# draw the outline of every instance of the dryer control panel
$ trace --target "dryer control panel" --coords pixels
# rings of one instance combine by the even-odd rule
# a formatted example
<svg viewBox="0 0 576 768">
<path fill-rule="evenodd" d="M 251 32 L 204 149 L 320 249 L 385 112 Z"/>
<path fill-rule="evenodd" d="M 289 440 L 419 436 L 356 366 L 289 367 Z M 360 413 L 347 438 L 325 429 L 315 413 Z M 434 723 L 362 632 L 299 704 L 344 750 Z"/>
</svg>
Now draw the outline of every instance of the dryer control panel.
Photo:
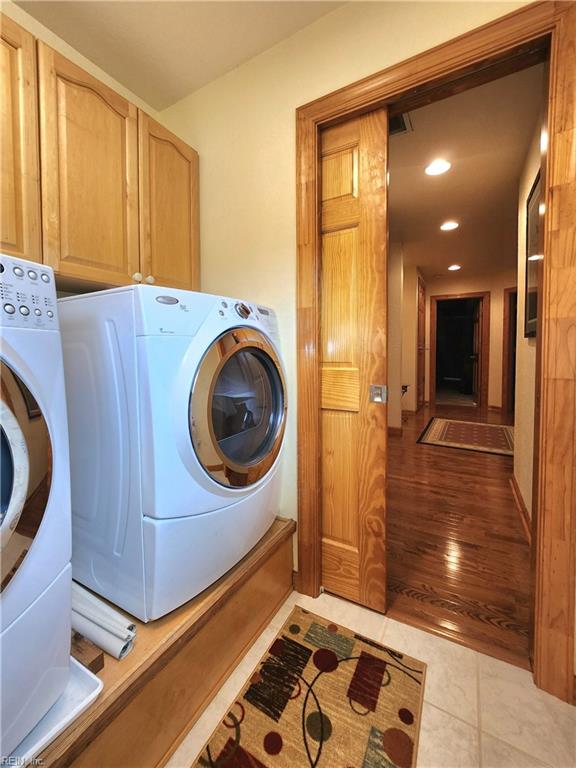
<svg viewBox="0 0 576 768">
<path fill-rule="evenodd" d="M 58 330 L 57 301 L 53 270 L 44 265 L 6 255 L 0 253 L 0 326 L 36 329 Z"/>
</svg>

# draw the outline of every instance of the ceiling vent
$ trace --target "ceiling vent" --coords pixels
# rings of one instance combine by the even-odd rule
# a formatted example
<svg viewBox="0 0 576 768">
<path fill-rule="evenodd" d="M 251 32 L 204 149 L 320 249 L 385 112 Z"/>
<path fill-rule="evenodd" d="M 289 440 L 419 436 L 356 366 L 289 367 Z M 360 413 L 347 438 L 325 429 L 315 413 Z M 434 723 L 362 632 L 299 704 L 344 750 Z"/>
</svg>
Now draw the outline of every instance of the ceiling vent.
<svg viewBox="0 0 576 768">
<path fill-rule="evenodd" d="M 412 132 L 413 128 L 410 118 L 409 113 L 401 113 L 389 117 L 388 123 L 389 131 L 389 136 Z"/>
</svg>

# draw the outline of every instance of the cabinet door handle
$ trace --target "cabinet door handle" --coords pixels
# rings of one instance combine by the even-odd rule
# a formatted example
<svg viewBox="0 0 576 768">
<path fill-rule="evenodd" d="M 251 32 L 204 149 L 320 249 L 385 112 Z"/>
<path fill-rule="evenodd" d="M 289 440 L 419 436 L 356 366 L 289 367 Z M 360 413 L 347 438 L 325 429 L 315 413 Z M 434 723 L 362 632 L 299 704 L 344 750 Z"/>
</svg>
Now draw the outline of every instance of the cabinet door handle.
<svg viewBox="0 0 576 768">
<path fill-rule="evenodd" d="M 154 284 L 155 282 L 155 278 L 151 275 L 150 275 L 145 278 L 145 282 L 149 284 Z"/>
<path fill-rule="evenodd" d="M 137 282 L 141 282 L 143 277 L 141 272 L 136 272 L 132 275 L 132 279 Z"/>
</svg>

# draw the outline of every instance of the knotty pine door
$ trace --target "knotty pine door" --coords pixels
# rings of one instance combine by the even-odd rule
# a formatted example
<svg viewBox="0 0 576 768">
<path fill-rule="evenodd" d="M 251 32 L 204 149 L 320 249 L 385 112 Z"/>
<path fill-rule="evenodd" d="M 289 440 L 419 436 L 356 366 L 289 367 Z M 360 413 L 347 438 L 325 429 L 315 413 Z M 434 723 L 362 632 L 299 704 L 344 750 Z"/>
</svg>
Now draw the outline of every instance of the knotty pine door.
<svg viewBox="0 0 576 768">
<path fill-rule="evenodd" d="M 384 402 L 372 402 L 370 395 L 370 385 L 385 385 L 387 372 L 386 308 L 387 304 L 387 110 L 381 109 L 325 130 L 321 135 L 322 248 L 321 253 L 321 367 L 322 585 L 328 591 L 383 612 L 386 607 L 385 538 L 385 507 L 387 407 Z"/>
</svg>

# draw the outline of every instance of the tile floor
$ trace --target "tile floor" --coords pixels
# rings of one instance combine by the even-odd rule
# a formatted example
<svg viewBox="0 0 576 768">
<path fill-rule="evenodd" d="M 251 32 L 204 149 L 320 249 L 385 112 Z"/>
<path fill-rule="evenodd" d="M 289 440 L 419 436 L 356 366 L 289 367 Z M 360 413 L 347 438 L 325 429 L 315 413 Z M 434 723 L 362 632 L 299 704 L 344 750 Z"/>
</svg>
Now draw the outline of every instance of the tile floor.
<svg viewBox="0 0 576 768">
<path fill-rule="evenodd" d="M 576 768 L 576 709 L 537 689 L 529 673 L 505 663 L 398 622 L 324 593 L 316 600 L 293 592 L 244 657 L 168 763 L 166 768 L 189 768 L 215 728 L 223 717 L 296 603 L 322 616 L 426 662 L 428 666 L 417 768 Z"/>
</svg>

